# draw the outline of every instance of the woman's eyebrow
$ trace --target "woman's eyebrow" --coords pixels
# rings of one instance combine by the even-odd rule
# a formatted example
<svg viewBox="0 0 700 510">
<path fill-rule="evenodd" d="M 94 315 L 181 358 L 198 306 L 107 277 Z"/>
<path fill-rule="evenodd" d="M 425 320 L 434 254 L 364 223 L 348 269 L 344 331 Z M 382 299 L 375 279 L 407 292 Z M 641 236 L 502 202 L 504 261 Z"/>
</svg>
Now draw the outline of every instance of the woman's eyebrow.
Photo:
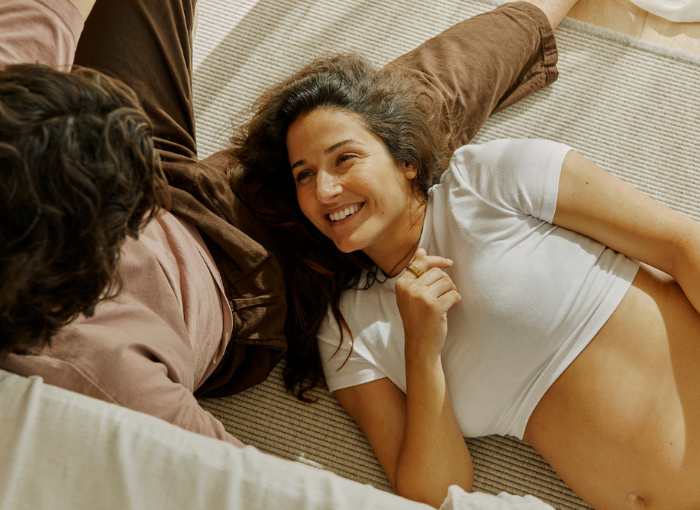
<svg viewBox="0 0 700 510">
<path fill-rule="evenodd" d="M 346 139 L 337 143 L 326 149 L 325 148 L 324 154 L 328 155 L 329 154 L 341 147 L 348 144 L 353 143 L 359 143 L 355 141 L 357 140 L 350 139 Z"/>
<path fill-rule="evenodd" d="M 324 154 L 327 155 L 333 152 L 339 148 L 345 145 L 353 143 L 360 143 L 353 139 L 346 139 L 335 144 L 331 146 L 324 150 Z M 290 168 L 292 170 L 297 167 L 306 164 L 307 160 L 303 159 L 294 163 Z"/>
</svg>

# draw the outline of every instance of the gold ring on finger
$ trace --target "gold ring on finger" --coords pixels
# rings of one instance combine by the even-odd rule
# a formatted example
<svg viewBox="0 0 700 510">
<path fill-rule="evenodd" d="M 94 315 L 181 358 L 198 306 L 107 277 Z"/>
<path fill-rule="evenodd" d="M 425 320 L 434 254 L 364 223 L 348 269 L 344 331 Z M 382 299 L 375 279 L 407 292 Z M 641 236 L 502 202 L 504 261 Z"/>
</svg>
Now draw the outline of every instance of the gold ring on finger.
<svg viewBox="0 0 700 510">
<path fill-rule="evenodd" d="M 407 269 L 411 271 L 417 278 L 420 277 L 423 272 L 420 268 L 419 268 L 413 263 L 412 263 L 407 266 Z"/>
</svg>

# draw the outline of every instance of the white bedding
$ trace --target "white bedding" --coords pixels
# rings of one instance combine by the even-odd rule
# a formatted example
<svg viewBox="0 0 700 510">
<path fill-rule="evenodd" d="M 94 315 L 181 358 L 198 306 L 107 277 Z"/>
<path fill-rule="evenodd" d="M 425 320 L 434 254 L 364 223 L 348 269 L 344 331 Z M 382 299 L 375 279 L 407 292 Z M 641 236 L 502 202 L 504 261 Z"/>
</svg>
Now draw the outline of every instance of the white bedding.
<svg viewBox="0 0 700 510">
<path fill-rule="evenodd" d="M 228 443 L 186 431 L 156 418 L 46 384 L 39 378 L 25 378 L 0 370 L 0 510 L 155 510 L 159 509 L 178 510 L 249 510 L 264 509 L 289 510 L 364 509 L 429 510 L 428 506 L 411 502 L 375 488 L 345 479 L 331 473 L 261 453 L 251 445 L 240 450 Z M 443 506 L 444 510 L 553 510 L 550 506 L 532 497 L 502 495 L 468 494 L 454 486 Z"/>
<path fill-rule="evenodd" d="M 630 0 L 635 4 L 651 13 L 675 22 L 696 22 L 700 21 L 700 0 Z"/>
</svg>

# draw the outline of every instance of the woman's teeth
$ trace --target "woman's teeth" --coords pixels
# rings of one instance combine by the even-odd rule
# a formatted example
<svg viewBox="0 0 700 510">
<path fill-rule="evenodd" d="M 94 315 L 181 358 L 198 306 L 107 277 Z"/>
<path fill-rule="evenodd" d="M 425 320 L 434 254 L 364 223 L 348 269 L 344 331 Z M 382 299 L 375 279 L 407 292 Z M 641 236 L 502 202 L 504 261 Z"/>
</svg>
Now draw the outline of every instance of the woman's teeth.
<svg viewBox="0 0 700 510">
<path fill-rule="evenodd" d="M 333 222 L 339 221 L 357 212 L 361 207 L 358 203 L 345 209 L 344 210 L 329 214 L 329 219 Z"/>
</svg>

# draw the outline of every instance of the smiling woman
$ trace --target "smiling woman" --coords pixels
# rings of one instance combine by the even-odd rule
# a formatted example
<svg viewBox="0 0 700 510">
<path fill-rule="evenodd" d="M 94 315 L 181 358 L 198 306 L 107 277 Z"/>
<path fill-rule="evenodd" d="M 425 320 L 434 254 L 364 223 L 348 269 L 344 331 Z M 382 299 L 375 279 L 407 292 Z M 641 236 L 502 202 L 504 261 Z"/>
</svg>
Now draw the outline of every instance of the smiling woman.
<svg viewBox="0 0 700 510">
<path fill-rule="evenodd" d="M 471 488 L 474 470 L 463 436 L 510 435 L 529 442 L 582 498 L 598 510 L 638 508 L 700 508 L 700 400 L 700 226 L 623 183 L 565 145 L 544 140 L 503 140 L 457 149 L 445 170 L 443 146 L 435 142 L 429 127 L 441 116 L 406 85 L 410 80 L 397 71 L 376 72 L 359 57 L 340 57 L 315 63 L 268 92 L 231 151 L 244 172 L 235 184 L 256 213 L 275 227 L 294 311 L 285 382 L 300 398 L 319 381 L 322 367 L 328 387 L 364 432 L 392 486 L 401 495 L 438 506 L 450 484 Z"/>
</svg>

